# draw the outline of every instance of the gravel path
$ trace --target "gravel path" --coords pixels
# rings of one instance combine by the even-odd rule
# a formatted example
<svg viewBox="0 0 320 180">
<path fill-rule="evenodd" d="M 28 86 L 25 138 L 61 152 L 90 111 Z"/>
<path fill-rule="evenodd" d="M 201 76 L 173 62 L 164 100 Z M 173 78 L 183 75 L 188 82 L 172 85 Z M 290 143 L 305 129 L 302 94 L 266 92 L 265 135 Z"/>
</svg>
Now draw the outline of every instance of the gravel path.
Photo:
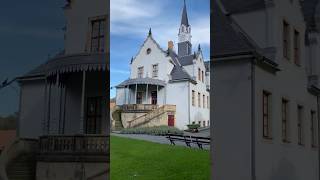
<svg viewBox="0 0 320 180">
<path fill-rule="evenodd" d="M 164 136 L 157 136 L 141 134 L 126 134 L 112 133 L 110 134 L 115 136 L 129 138 L 135 139 L 148 141 L 156 143 L 165 144 L 170 144 L 170 141 Z M 177 145 L 187 147 L 185 143 L 183 142 L 177 141 L 179 142 L 175 142 L 176 144 Z M 208 145 L 203 145 L 204 150 L 205 149 L 209 149 L 210 146 Z M 192 143 L 192 145 L 191 143 L 192 148 L 198 148 L 198 146 L 197 145 Z M 190 134 L 186 134 L 184 135 L 188 135 Z M 194 135 L 196 134 L 191 134 Z"/>
</svg>

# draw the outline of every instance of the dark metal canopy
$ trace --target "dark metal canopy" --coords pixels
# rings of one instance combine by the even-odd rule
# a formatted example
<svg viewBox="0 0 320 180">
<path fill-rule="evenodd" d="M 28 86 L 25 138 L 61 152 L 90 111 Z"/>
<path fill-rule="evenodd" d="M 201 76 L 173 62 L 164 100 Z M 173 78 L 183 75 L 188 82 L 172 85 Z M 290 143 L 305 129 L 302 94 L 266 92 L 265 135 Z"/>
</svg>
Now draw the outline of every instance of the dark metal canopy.
<svg viewBox="0 0 320 180">
<path fill-rule="evenodd" d="M 40 65 L 31 71 L 17 79 L 21 80 L 32 77 L 48 76 L 53 75 L 59 73 L 70 73 L 84 71 L 91 71 L 102 70 L 102 71 L 106 70 L 107 62 L 107 58 L 105 53 L 96 53 L 92 54 L 86 53 L 80 53 L 82 54 L 66 55 L 59 55 L 50 60 L 45 63 Z"/>
<path fill-rule="evenodd" d="M 124 86 L 139 84 L 146 84 L 153 85 L 164 86 L 166 85 L 165 81 L 163 81 L 158 79 L 148 78 L 138 78 L 134 79 L 129 79 L 124 81 L 115 87 L 117 88 L 126 87 Z"/>
</svg>

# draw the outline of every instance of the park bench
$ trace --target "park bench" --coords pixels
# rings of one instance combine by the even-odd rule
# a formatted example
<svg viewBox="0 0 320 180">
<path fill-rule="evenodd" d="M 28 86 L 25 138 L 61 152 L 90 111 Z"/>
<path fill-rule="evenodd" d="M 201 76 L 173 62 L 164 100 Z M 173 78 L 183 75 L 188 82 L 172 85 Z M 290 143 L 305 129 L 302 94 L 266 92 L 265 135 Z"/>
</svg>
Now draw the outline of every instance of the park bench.
<svg viewBox="0 0 320 180">
<path fill-rule="evenodd" d="M 171 145 L 175 145 L 175 141 L 178 141 L 185 142 L 188 147 L 191 147 L 191 143 L 197 144 L 200 149 L 203 149 L 203 145 L 209 145 L 210 143 L 210 138 L 203 137 L 189 136 L 180 135 L 174 134 L 167 134 L 167 139 L 170 141 Z"/>
</svg>

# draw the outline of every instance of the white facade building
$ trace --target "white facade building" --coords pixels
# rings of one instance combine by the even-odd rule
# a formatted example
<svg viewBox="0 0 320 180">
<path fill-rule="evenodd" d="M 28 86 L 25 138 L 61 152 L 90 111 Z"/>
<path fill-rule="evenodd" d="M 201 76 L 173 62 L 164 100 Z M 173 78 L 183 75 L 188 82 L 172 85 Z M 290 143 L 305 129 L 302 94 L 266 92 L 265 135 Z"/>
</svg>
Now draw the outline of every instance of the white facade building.
<svg viewBox="0 0 320 180">
<path fill-rule="evenodd" d="M 283 0 L 279 1 L 252 0 L 244 1 L 215 0 L 213 12 L 214 19 L 212 36 L 214 43 L 212 64 L 215 75 L 212 82 L 214 85 L 213 96 L 215 107 L 212 112 L 213 124 L 212 163 L 214 171 L 213 175 L 214 179 L 277 180 L 314 180 L 319 179 L 319 140 L 318 136 L 319 106 L 319 96 L 320 92 L 318 78 L 320 74 L 319 57 L 319 20 L 317 16 L 319 12 L 319 5 L 318 1 Z"/>
<path fill-rule="evenodd" d="M 191 27 L 188 21 L 186 6 L 184 3 L 179 34 L 178 52 L 176 52 L 172 41 L 169 41 L 167 50 L 162 49 L 152 36 L 151 28 L 147 37 L 136 56 L 131 60 L 130 69 L 130 78 L 117 86 L 116 105 L 121 106 L 131 104 L 159 105 L 158 107 L 168 104 L 176 106 L 176 112 L 174 122 L 168 122 L 168 125 L 177 127 L 181 129 L 186 129 L 188 124 L 196 123 L 200 123 L 202 127 L 209 126 L 209 65 L 204 60 L 201 49 L 199 44 L 197 52 L 192 53 L 191 34 Z"/>
</svg>

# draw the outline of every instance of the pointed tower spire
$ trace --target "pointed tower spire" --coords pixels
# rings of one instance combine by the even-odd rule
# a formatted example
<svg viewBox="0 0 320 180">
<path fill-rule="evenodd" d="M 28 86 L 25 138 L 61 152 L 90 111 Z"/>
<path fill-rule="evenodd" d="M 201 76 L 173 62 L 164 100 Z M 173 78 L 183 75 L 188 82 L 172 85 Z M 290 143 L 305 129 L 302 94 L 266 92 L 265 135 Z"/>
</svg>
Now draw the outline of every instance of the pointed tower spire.
<svg viewBox="0 0 320 180">
<path fill-rule="evenodd" d="M 198 46 L 198 51 L 201 51 L 201 48 L 199 43 Z"/>
<path fill-rule="evenodd" d="M 184 24 L 186 27 L 189 26 L 187 12 L 186 8 L 186 4 L 185 0 L 184 0 L 183 13 L 182 11 L 181 25 Z"/>
<path fill-rule="evenodd" d="M 152 34 L 151 28 L 149 28 L 148 36 L 151 36 Z"/>
<path fill-rule="evenodd" d="M 182 57 L 183 56 L 191 55 L 192 54 L 191 33 L 191 26 L 189 25 L 187 11 L 186 4 L 185 0 L 184 1 L 184 3 L 182 13 L 181 22 L 179 30 L 178 39 L 179 39 L 178 48 L 178 56 Z"/>
</svg>

